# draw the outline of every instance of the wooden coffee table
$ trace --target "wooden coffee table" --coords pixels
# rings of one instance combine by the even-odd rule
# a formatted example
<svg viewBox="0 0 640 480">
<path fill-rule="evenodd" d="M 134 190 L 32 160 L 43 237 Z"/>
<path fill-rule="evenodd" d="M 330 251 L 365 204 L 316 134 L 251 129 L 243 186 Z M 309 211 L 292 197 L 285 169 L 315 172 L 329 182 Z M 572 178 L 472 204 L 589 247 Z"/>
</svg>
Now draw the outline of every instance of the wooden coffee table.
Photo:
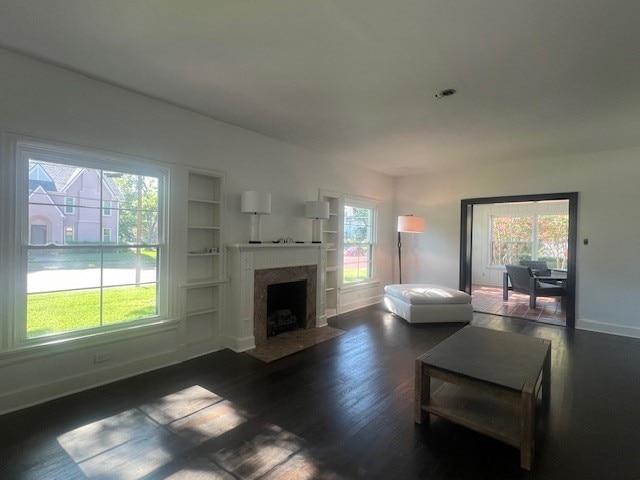
<svg viewBox="0 0 640 480">
<path fill-rule="evenodd" d="M 541 391 L 543 404 L 549 402 L 551 341 L 518 334 L 467 326 L 416 359 L 414 420 L 418 423 L 425 421 L 431 413 L 521 449 L 521 467 L 531 470 L 534 451 L 535 417 L 537 398 Z M 430 380 L 432 376 L 445 382 L 434 392 L 430 393 Z"/>
</svg>

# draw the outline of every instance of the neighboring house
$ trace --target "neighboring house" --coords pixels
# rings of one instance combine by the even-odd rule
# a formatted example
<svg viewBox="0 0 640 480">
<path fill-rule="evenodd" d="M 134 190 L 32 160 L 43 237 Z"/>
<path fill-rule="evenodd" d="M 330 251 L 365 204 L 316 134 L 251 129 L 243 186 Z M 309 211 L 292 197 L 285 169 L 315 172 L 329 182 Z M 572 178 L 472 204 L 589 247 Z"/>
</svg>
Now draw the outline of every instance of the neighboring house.
<svg viewBox="0 0 640 480">
<path fill-rule="evenodd" d="M 115 243 L 118 238 L 119 212 L 118 205 L 120 193 L 112 178 L 104 176 L 101 183 L 99 170 L 31 160 L 29 172 L 29 242 L 35 245 L 85 243 Z"/>
</svg>

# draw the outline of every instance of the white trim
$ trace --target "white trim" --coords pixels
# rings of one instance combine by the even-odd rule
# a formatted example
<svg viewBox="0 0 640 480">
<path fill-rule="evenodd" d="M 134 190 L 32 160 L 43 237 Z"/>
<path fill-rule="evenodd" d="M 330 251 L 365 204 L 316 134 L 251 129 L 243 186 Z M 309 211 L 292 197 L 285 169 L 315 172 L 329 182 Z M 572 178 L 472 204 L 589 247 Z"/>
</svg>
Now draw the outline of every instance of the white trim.
<svg viewBox="0 0 640 480">
<path fill-rule="evenodd" d="M 640 328 L 638 327 L 626 326 L 585 319 L 576 319 L 576 329 L 589 331 L 635 338 L 640 338 Z"/>
<path fill-rule="evenodd" d="M 29 161 L 35 161 L 34 157 L 43 157 L 47 161 L 77 167 L 74 178 L 87 168 L 102 170 L 111 170 L 135 175 L 150 176 L 158 179 L 158 217 L 159 243 L 158 247 L 160 258 L 157 274 L 159 282 L 156 293 L 158 316 L 153 317 L 153 323 L 165 321 L 173 315 L 176 307 L 173 302 L 175 295 L 172 291 L 172 283 L 169 278 L 170 248 L 167 241 L 171 234 L 168 230 L 170 176 L 174 170 L 167 164 L 153 161 L 127 155 L 109 154 L 98 150 L 33 139 L 17 135 L 6 135 L 14 155 L 10 157 L 15 169 L 16 194 L 15 192 L 16 235 L 14 251 L 15 265 L 13 269 L 14 281 L 14 293 L 9 322 L 13 324 L 12 333 L 7 345 L 1 345 L 4 351 L 18 349 L 26 345 L 41 344 L 52 344 L 52 339 L 79 339 L 87 335 L 85 330 L 76 330 L 46 337 L 27 338 L 25 302 L 14 299 L 26 298 L 27 255 L 31 247 L 29 243 L 29 190 L 28 185 Z M 112 240 L 113 228 L 102 226 L 102 215 L 100 215 L 100 244 L 95 247 L 101 249 L 114 247 L 111 243 L 104 245 L 104 230 L 108 228 Z M 140 319 L 122 323 L 128 325 L 135 324 L 139 321 L 148 323 L 149 319 Z M 107 325 L 99 327 L 101 332 L 108 332 L 113 329 Z M 99 213 L 103 214 L 103 206 L 101 202 Z M 66 244 L 65 248 L 75 248 Z"/>
</svg>

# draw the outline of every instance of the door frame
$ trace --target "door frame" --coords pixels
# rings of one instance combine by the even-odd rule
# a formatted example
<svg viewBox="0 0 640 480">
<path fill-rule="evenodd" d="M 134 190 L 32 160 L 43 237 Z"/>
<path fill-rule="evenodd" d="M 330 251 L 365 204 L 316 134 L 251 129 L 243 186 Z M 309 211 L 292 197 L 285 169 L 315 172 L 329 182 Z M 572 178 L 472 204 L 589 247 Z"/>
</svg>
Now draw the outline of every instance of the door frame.
<svg viewBox="0 0 640 480">
<path fill-rule="evenodd" d="M 578 203 L 578 192 L 537 194 L 495 197 L 474 198 L 461 200 L 460 235 L 460 258 L 459 289 L 471 295 L 472 275 L 472 241 L 473 219 L 473 206 L 483 204 L 527 202 L 558 200 L 569 200 L 568 253 L 567 274 L 566 323 L 568 327 L 575 328 L 576 261 L 577 247 L 577 225 Z"/>
</svg>

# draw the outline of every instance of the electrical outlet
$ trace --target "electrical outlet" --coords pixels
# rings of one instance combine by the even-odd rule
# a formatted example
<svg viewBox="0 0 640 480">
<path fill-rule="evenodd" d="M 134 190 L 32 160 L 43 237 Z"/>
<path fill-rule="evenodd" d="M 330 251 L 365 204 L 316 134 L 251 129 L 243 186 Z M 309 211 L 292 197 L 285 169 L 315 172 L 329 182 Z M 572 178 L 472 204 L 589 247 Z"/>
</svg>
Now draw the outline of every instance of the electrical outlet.
<svg viewBox="0 0 640 480">
<path fill-rule="evenodd" d="M 96 352 L 94 358 L 94 363 L 100 363 L 105 362 L 111 359 L 110 353 L 108 352 Z"/>
</svg>

